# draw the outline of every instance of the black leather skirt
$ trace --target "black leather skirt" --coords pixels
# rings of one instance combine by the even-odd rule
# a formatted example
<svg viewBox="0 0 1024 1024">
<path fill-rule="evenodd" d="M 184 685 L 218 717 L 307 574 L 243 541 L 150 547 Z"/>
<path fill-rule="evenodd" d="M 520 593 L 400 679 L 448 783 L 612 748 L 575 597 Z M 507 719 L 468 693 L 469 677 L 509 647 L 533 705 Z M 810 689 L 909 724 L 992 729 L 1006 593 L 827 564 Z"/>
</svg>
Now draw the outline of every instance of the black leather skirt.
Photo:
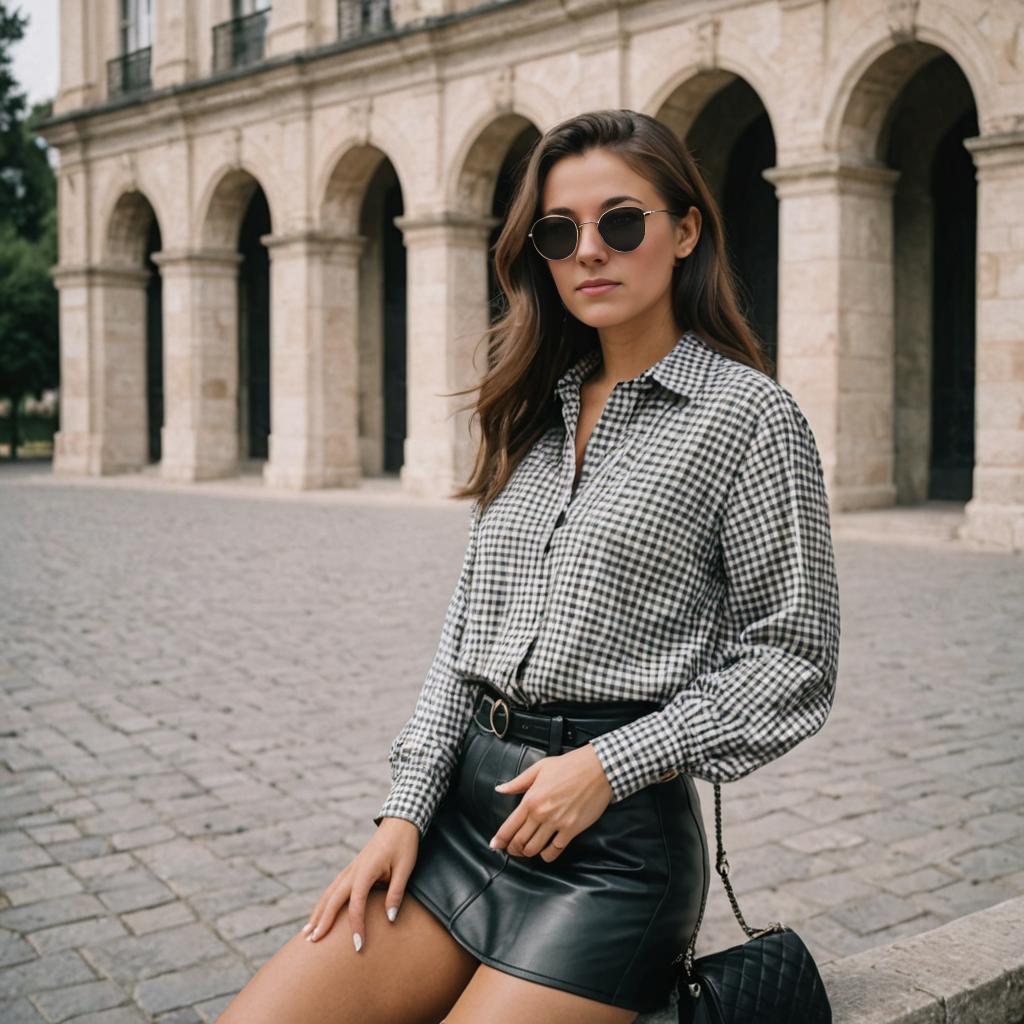
<svg viewBox="0 0 1024 1024">
<path fill-rule="evenodd" d="M 709 856 L 698 796 L 692 778 L 683 774 L 652 784 L 609 806 L 599 819 L 576 836 L 553 862 L 489 848 L 490 839 L 522 799 L 522 793 L 500 794 L 493 786 L 514 777 L 550 752 L 561 753 L 659 708 L 654 702 L 555 702 L 534 706 L 530 711 L 563 716 L 571 725 L 572 741 L 558 744 L 542 719 L 535 741 L 496 735 L 504 730 L 501 708 L 491 728 L 493 698 L 482 690 L 463 740 L 452 782 L 420 842 L 417 861 L 406 888 L 439 919 L 453 937 L 479 961 L 507 973 L 605 1003 L 646 1013 L 676 1002 L 677 959 L 692 935 L 710 881 Z"/>
</svg>

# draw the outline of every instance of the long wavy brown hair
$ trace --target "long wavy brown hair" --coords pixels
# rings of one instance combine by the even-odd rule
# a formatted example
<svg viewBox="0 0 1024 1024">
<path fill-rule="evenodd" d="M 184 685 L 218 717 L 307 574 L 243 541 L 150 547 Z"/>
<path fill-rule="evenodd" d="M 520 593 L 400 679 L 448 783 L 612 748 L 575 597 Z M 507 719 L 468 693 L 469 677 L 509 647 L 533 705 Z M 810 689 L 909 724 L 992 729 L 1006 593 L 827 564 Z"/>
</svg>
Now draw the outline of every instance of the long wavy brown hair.
<svg viewBox="0 0 1024 1024">
<path fill-rule="evenodd" d="M 487 344 L 489 369 L 479 383 L 469 388 L 449 393 L 449 397 L 477 392 L 471 419 L 479 418 L 481 437 L 470 479 L 450 497 L 478 497 L 483 510 L 503 488 L 521 459 L 548 428 L 560 420 L 559 403 L 553 392 L 558 379 L 582 354 L 600 345 L 597 330 L 566 311 L 548 267 L 535 255 L 527 233 L 540 214 L 541 197 L 548 172 L 558 159 L 603 147 L 613 152 L 654 186 L 666 207 L 684 212 L 694 204 L 702 215 L 698 244 L 672 273 L 672 307 L 678 334 L 690 329 L 724 355 L 768 373 L 772 372 L 759 338 L 740 312 L 734 275 L 728 259 L 720 211 L 686 146 L 669 128 L 651 116 L 628 109 L 609 109 L 582 113 L 553 126 L 535 142 L 512 196 L 506 219 L 493 249 L 496 278 L 504 297 L 499 315 L 479 340 Z"/>
</svg>

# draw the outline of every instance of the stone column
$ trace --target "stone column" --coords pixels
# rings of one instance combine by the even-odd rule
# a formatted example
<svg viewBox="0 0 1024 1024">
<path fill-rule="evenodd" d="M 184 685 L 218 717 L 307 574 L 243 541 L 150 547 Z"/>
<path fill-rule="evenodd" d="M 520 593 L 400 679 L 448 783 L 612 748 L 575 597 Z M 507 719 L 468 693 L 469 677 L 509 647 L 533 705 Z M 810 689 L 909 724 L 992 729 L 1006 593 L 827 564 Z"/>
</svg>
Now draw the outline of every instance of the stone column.
<svg viewBox="0 0 1024 1024">
<path fill-rule="evenodd" d="M 358 485 L 361 475 L 358 440 L 359 426 L 359 380 L 358 335 L 359 257 L 365 242 L 364 236 L 340 237 L 311 231 L 285 235 L 265 235 L 260 240 L 269 248 L 271 283 L 271 432 L 264 480 L 271 486 L 300 489 Z"/>
<path fill-rule="evenodd" d="M 142 269 L 95 265 L 57 266 L 50 273 L 59 291 L 60 317 L 60 430 L 56 433 L 53 467 L 56 474 L 104 475 L 141 469 L 148 460 L 146 389 L 146 287 L 150 273 Z"/>
<path fill-rule="evenodd" d="M 977 230 L 976 431 L 972 497 L 965 507 L 966 519 L 959 536 L 976 546 L 1018 551 L 1024 550 L 1024 131 L 982 135 L 964 141 L 977 167 Z"/>
<path fill-rule="evenodd" d="M 241 254 L 230 250 L 166 251 L 151 255 L 160 267 L 163 279 L 164 410 L 165 420 L 161 436 L 161 476 L 167 480 L 188 481 L 236 475 L 238 468 L 239 448 L 238 425 L 238 365 L 237 278 Z"/>
<path fill-rule="evenodd" d="M 893 460 L 894 401 L 893 388 L 894 336 L 892 197 L 898 172 L 878 165 L 851 164 L 832 157 L 803 165 L 772 167 L 763 175 L 776 186 L 779 199 L 779 319 L 778 380 L 796 396 L 815 433 L 834 510 L 891 506 L 895 499 Z"/>
<path fill-rule="evenodd" d="M 477 445 L 469 430 L 471 411 L 455 411 L 472 402 L 472 394 L 447 398 L 444 393 L 474 385 L 487 372 L 487 357 L 480 339 L 488 325 L 487 250 L 489 235 L 500 218 L 442 212 L 400 217 L 394 222 L 403 232 L 407 255 L 407 388 L 409 406 L 401 480 L 404 490 L 426 496 L 446 496 L 467 477 Z"/>
</svg>

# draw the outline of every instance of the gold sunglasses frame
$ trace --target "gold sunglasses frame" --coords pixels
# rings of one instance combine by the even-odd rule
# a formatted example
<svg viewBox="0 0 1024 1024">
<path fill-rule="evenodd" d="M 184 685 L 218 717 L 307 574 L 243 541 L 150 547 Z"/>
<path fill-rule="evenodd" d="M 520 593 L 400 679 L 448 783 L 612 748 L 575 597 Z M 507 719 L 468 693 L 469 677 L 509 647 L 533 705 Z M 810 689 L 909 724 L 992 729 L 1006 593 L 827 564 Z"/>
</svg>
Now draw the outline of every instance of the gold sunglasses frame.
<svg viewBox="0 0 1024 1024">
<path fill-rule="evenodd" d="M 535 251 L 544 259 L 550 262 L 559 262 L 572 257 L 578 248 L 582 226 L 593 223 L 598 225 L 598 231 L 603 242 L 613 251 L 621 253 L 627 253 L 636 251 L 646 238 L 646 219 L 641 221 L 644 227 L 644 232 L 637 246 L 630 249 L 617 249 L 609 243 L 600 230 L 600 223 L 606 215 L 628 209 L 638 209 L 635 207 L 614 207 L 607 210 L 596 220 L 577 222 L 572 218 L 563 214 L 551 214 L 540 217 L 532 224 L 528 236 L 532 243 Z M 534 231 L 537 225 L 543 220 L 555 218 L 568 221 L 576 227 L 576 241 L 570 253 L 564 257 L 554 258 L 547 256 L 541 252 L 534 238 Z M 640 210 L 644 218 L 656 212 L 668 212 L 676 216 L 684 216 L 690 207 L 686 211 L 680 212 L 669 209 L 662 209 Z"/>
</svg>

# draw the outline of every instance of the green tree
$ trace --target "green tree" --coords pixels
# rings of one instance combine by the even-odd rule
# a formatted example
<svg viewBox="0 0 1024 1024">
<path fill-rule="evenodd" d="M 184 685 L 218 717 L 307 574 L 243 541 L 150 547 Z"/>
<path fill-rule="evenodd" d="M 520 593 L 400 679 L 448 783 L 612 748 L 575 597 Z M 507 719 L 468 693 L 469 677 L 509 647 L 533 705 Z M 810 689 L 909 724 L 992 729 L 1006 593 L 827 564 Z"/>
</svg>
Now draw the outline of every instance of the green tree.
<svg viewBox="0 0 1024 1024">
<path fill-rule="evenodd" d="M 45 143 L 35 127 L 52 113 L 52 102 L 36 104 L 26 118 L 26 97 L 11 74 L 11 47 L 22 38 L 29 18 L 0 0 L 0 396 L 9 399 L 11 411 L 10 434 L 12 460 L 17 457 L 18 437 L 17 412 L 23 397 L 29 394 L 41 399 L 44 389 L 55 387 L 59 381 L 58 300 L 49 270 L 57 258 L 56 227 L 56 186 Z"/>
</svg>

